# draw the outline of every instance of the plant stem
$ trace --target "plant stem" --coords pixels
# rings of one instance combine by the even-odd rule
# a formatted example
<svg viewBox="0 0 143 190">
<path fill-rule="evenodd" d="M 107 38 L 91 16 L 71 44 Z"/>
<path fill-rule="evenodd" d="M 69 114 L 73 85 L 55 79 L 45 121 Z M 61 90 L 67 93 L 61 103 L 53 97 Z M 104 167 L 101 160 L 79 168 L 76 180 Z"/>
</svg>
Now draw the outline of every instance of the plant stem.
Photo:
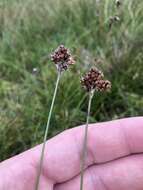
<svg viewBox="0 0 143 190">
<path fill-rule="evenodd" d="M 89 92 L 89 96 L 88 107 L 87 116 L 85 130 L 84 138 L 83 143 L 83 148 L 81 160 L 81 170 L 80 185 L 80 190 L 83 190 L 83 187 L 84 173 L 85 162 L 87 150 L 87 145 L 88 129 L 89 121 L 91 106 L 92 99 L 94 94 L 94 91 L 90 91 L 92 92 Z"/>
<path fill-rule="evenodd" d="M 44 137 L 42 148 L 40 159 L 38 171 L 37 176 L 35 188 L 35 190 L 38 190 L 39 188 L 40 178 L 43 164 L 44 156 L 46 142 L 49 129 L 50 122 L 52 113 L 55 100 L 57 92 L 58 86 L 60 79 L 61 74 L 59 71 L 58 74 L 55 88 L 53 97 L 49 113 L 46 127 Z"/>
</svg>

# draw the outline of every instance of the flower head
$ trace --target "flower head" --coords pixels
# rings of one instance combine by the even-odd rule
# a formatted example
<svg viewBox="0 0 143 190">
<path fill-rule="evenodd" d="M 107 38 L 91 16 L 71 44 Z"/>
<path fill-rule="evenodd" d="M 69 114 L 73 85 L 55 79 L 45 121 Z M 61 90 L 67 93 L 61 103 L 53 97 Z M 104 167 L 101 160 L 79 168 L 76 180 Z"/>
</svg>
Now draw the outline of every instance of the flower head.
<svg viewBox="0 0 143 190">
<path fill-rule="evenodd" d="M 111 88 L 111 82 L 107 80 L 97 80 L 96 83 L 96 90 L 101 92 L 104 91 L 109 91 Z"/>
<path fill-rule="evenodd" d="M 121 0 L 115 0 L 116 6 L 119 7 L 120 7 L 122 3 Z"/>
<path fill-rule="evenodd" d="M 102 72 L 96 68 L 91 68 L 89 72 L 87 74 L 86 73 L 84 77 L 82 77 L 81 81 L 81 85 L 84 87 L 87 92 L 89 92 L 93 90 L 98 91 L 106 91 L 110 89 L 111 87 L 111 83 L 107 80 L 102 79 L 104 78 L 104 76 L 103 72 Z"/>
<path fill-rule="evenodd" d="M 109 18 L 109 28 L 111 28 L 114 23 L 116 23 L 120 22 L 120 17 L 116 15 Z"/>
<path fill-rule="evenodd" d="M 51 60 L 54 62 L 57 67 L 58 71 L 63 72 L 61 71 L 67 70 L 69 66 L 74 64 L 75 62 L 72 56 L 71 55 L 70 51 L 68 50 L 70 49 L 65 48 L 64 45 L 60 45 L 54 52 L 51 56 Z"/>
</svg>

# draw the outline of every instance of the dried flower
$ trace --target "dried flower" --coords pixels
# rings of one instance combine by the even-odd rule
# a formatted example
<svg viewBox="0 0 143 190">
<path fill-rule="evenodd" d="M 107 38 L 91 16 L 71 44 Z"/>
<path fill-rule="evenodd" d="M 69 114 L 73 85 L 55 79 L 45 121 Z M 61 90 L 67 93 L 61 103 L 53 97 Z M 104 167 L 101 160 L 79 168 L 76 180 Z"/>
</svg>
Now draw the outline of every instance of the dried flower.
<svg viewBox="0 0 143 190">
<path fill-rule="evenodd" d="M 89 92 L 93 90 L 100 91 L 106 91 L 110 89 L 111 87 L 111 83 L 108 81 L 103 79 L 104 77 L 104 76 L 103 72 L 102 72 L 96 68 L 91 68 L 89 72 L 83 77 L 82 77 L 81 81 L 81 85 L 84 87 L 87 92 Z"/>
<path fill-rule="evenodd" d="M 104 91 L 109 91 L 111 88 L 111 82 L 107 80 L 97 80 L 96 83 L 96 90 L 101 92 Z"/>
<path fill-rule="evenodd" d="M 114 23 L 120 22 L 120 18 L 116 15 L 117 16 L 110 17 L 109 20 L 109 28 L 111 28 Z"/>
<path fill-rule="evenodd" d="M 120 20 L 120 19 L 117 15 L 113 17 L 113 19 L 115 22 L 119 22 Z"/>
<path fill-rule="evenodd" d="M 121 6 L 122 3 L 121 0 L 115 0 L 115 5 L 116 3 L 117 8 Z"/>
<path fill-rule="evenodd" d="M 58 71 L 63 72 L 61 71 L 67 70 L 69 66 L 74 64 L 75 62 L 73 58 L 70 53 L 69 49 L 65 48 L 64 45 L 60 45 L 54 52 L 51 56 L 51 60 L 54 62 L 57 67 Z"/>
<path fill-rule="evenodd" d="M 93 68 L 91 68 L 89 72 L 87 74 L 86 73 L 84 77 L 82 77 L 81 82 L 82 86 L 88 91 L 90 91 L 96 88 L 96 83 L 97 81 L 102 79 L 104 76 L 102 72 L 95 67 Z"/>
</svg>

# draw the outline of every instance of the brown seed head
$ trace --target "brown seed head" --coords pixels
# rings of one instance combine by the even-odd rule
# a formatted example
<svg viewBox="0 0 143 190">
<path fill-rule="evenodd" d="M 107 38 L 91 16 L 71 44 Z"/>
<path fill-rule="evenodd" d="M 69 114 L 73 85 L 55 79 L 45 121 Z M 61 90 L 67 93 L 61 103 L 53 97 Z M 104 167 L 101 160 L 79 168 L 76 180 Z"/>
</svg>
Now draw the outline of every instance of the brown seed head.
<svg viewBox="0 0 143 190">
<path fill-rule="evenodd" d="M 96 83 L 99 79 L 100 81 L 104 76 L 102 72 L 96 68 L 91 68 L 89 72 L 86 74 L 84 75 L 86 76 L 82 77 L 81 82 L 82 85 L 88 92 L 95 89 L 96 87 Z"/>
<path fill-rule="evenodd" d="M 63 72 L 61 71 L 67 70 L 69 66 L 74 64 L 75 62 L 68 49 L 66 48 L 62 45 L 60 45 L 54 52 L 51 56 L 51 61 L 53 61 L 57 67 L 58 71 Z"/>
<path fill-rule="evenodd" d="M 111 89 L 111 85 L 110 81 L 102 79 L 104 78 L 104 77 L 103 73 L 99 70 L 96 68 L 91 68 L 89 72 L 87 74 L 86 73 L 84 77 L 82 77 L 81 81 L 81 85 L 84 87 L 87 92 L 89 92 L 93 90 L 98 91 L 109 91 Z"/>
<path fill-rule="evenodd" d="M 97 80 L 96 83 L 96 91 L 100 91 L 101 92 L 106 91 L 110 91 L 111 87 L 111 82 L 107 80 Z"/>
</svg>

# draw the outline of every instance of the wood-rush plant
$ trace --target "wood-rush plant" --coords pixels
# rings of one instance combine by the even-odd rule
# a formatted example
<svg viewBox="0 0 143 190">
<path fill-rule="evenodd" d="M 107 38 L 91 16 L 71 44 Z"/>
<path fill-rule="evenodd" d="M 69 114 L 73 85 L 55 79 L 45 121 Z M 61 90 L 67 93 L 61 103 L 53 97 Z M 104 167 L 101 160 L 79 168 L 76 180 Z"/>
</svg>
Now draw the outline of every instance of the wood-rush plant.
<svg viewBox="0 0 143 190">
<path fill-rule="evenodd" d="M 39 188 L 40 178 L 43 164 L 44 156 L 45 147 L 48 133 L 49 129 L 50 122 L 52 113 L 55 100 L 59 83 L 61 76 L 63 72 L 63 71 L 67 70 L 69 66 L 74 64 L 75 62 L 72 56 L 71 55 L 69 50 L 62 45 L 60 45 L 54 52 L 51 56 L 51 62 L 52 60 L 55 64 L 57 68 L 57 78 L 55 88 L 51 105 L 49 113 L 46 127 L 44 137 L 40 159 L 38 171 L 37 176 L 35 188 L 35 190 L 38 190 Z"/>
<path fill-rule="evenodd" d="M 88 104 L 87 118 L 86 119 L 85 132 L 83 142 L 83 148 L 81 158 L 81 171 L 80 186 L 80 190 L 84 190 L 83 189 L 84 176 L 85 162 L 87 151 L 87 144 L 88 132 L 88 128 L 90 113 L 92 100 L 95 92 L 103 92 L 108 91 L 111 89 L 111 85 L 110 81 L 106 80 L 104 80 L 104 75 L 101 71 L 94 67 L 95 68 L 91 68 L 89 72 L 83 77 L 82 76 L 81 83 L 82 85 L 88 93 L 89 97 Z M 122 4 L 122 0 L 115 0 L 115 4 L 117 9 L 117 12 L 118 14 L 109 18 L 109 29 L 111 29 L 113 24 L 120 22 L 120 18 L 118 15 L 120 11 L 119 8 L 120 8 Z"/>
<path fill-rule="evenodd" d="M 111 89 L 111 85 L 110 81 L 106 80 L 104 80 L 104 76 L 102 72 L 96 68 L 94 67 L 95 68 L 91 68 L 89 72 L 81 79 L 81 84 L 87 92 L 89 96 L 88 104 L 88 108 L 86 122 L 84 138 L 83 143 L 83 149 L 81 157 L 81 171 L 80 186 L 80 190 L 83 190 L 84 171 L 85 166 L 85 162 L 87 150 L 87 146 L 88 128 L 89 120 L 91 107 L 92 99 L 95 92 L 100 91 L 100 92 L 109 91 Z"/>
</svg>

